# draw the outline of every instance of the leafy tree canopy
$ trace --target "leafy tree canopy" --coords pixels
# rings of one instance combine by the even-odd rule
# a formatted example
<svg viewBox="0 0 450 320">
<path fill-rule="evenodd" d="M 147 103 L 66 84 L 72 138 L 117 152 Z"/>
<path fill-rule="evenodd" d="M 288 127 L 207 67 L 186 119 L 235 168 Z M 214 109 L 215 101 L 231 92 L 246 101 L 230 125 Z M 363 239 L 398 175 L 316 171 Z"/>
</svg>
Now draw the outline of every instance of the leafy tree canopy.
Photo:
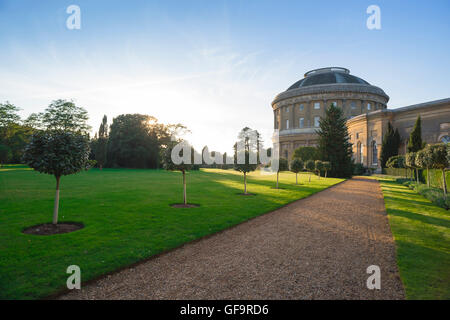
<svg viewBox="0 0 450 320">
<path fill-rule="evenodd" d="M 88 133 L 91 128 L 87 123 L 88 119 L 89 119 L 87 111 L 84 108 L 76 106 L 74 102 L 61 99 L 54 101 L 47 107 L 45 111 L 41 116 L 43 125 L 49 130 L 58 130 L 74 132 L 79 132 L 83 134 Z"/>
<path fill-rule="evenodd" d="M 64 132 L 59 130 L 34 133 L 30 142 L 26 148 L 23 159 L 27 165 L 39 172 L 53 175 L 58 178 L 64 175 L 70 175 L 89 168 L 89 141 L 87 137 L 78 133 L 68 132 Z"/>
<path fill-rule="evenodd" d="M 315 147 L 307 146 L 303 146 L 305 147 L 300 147 L 294 150 L 293 156 L 291 157 L 295 158 L 299 158 L 303 160 L 303 161 L 312 160 L 318 160 L 319 158 L 318 149 Z"/>
<path fill-rule="evenodd" d="M 302 159 L 298 158 L 294 158 L 290 163 L 290 170 L 295 173 L 301 172 L 303 170 L 304 166 L 304 161 Z"/>
</svg>

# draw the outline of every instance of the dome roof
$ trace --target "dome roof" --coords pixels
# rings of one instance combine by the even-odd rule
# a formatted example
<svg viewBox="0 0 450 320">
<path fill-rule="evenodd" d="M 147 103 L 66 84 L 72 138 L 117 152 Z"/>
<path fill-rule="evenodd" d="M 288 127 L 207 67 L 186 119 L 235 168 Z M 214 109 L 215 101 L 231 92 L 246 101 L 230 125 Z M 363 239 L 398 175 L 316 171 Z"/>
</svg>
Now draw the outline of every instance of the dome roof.
<svg viewBox="0 0 450 320">
<path fill-rule="evenodd" d="M 349 70 L 344 68 L 336 67 L 327 67 L 329 68 L 324 68 L 312 70 L 306 73 L 304 78 L 298 81 L 289 87 L 287 91 L 306 87 L 315 85 L 334 84 L 355 84 L 370 85 L 368 82 L 358 77 L 351 75 Z"/>
</svg>

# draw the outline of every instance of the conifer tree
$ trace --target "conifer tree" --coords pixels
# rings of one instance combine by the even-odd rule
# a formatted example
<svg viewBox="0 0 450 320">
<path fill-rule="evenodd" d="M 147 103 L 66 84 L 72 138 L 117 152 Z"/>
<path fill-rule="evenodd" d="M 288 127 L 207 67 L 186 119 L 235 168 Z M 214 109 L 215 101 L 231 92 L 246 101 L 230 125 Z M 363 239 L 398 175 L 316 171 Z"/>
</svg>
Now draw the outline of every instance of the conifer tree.
<svg viewBox="0 0 450 320">
<path fill-rule="evenodd" d="M 398 150 L 400 142 L 400 138 L 397 128 L 394 132 L 394 130 L 390 122 L 389 121 L 387 131 L 383 138 L 380 157 L 381 165 L 382 168 L 385 168 L 387 163 L 388 159 L 394 156 L 398 155 Z"/>
<path fill-rule="evenodd" d="M 318 147 L 320 156 L 323 161 L 328 161 L 332 164 L 328 174 L 332 177 L 350 177 L 352 173 L 352 151 L 346 124 L 346 120 L 341 109 L 335 106 L 331 105 L 325 112 L 325 117 L 320 119 L 320 129 L 318 130 L 319 140 Z"/>
<path fill-rule="evenodd" d="M 409 139 L 408 146 L 407 145 L 408 152 L 416 152 L 422 149 L 423 148 L 423 144 L 421 134 L 421 120 L 420 115 L 419 115 L 416 121 L 413 129 L 410 135 Z"/>
<path fill-rule="evenodd" d="M 107 118 L 105 114 L 99 129 L 98 136 L 96 143 L 95 157 L 97 162 L 100 169 L 101 170 L 106 162 L 107 156 L 108 133 L 108 131 Z"/>
</svg>

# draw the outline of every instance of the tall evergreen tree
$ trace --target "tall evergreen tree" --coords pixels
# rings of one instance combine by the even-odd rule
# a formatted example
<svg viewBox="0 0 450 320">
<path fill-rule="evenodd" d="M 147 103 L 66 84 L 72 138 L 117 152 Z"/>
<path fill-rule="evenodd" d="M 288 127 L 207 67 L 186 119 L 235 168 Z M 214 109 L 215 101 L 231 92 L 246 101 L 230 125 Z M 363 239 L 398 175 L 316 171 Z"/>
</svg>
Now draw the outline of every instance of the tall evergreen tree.
<svg viewBox="0 0 450 320">
<path fill-rule="evenodd" d="M 102 122 L 99 128 L 98 134 L 98 138 L 96 143 L 95 158 L 100 169 L 101 171 L 107 159 L 107 154 L 108 134 L 108 130 L 107 117 L 108 116 L 104 115 Z"/>
<path fill-rule="evenodd" d="M 383 138 L 381 150 L 380 160 L 381 162 L 381 167 L 384 168 L 386 167 L 386 164 L 390 157 L 398 155 L 398 150 L 400 142 L 400 138 L 397 128 L 394 132 L 394 130 L 390 122 L 389 121 L 387 131 Z"/>
<path fill-rule="evenodd" d="M 331 105 L 325 112 L 325 117 L 320 119 L 320 128 L 318 131 L 319 139 L 318 148 L 320 157 L 324 161 L 328 161 L 331 163 L 330 176 L 335 177 L 350 177 L 352 173 L 352 150 L 346 124 L 346 120 L 341 109 L 335 106 Z"/>
<path fill-rule="evenodd" d="M 413 129 L 410 135 L 409 139 L 408 146 L 407 145 L 408 152 L 416 152 L 422 149 L 423 148 L 423 144 L 421 134 L 421 120 L 420 115 L 419 115 L 416 121 Z"/>
</svg>

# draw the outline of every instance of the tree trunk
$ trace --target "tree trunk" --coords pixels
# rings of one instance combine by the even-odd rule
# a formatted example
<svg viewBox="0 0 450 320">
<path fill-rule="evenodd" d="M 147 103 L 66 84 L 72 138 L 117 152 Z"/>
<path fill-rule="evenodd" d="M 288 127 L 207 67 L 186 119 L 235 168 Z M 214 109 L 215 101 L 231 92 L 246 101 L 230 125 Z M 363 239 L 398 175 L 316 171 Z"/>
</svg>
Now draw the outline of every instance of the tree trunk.
<svg viewBox="0 0 450 320">
<path fill-rule="evenodd" d="M 184 170 L 182 171 L 183 177 L 183 202 L 186 206 L 187 202 L 186 187 L 186 179 L 185 172 Z"/>
<path fill-rule="evenodd" d="M 430 187 L 430 178 L 429 169 L 427 166 L 427 186 Z"/>
<path fill-rule="evenodd" d="M 419 180 L 418 169 L 417 168 L 415 169 L 416 173 L 417 185 L 419 185 Z"/>
<path fill-rule="evenodd" d="M 58 217 L 59 201 L 59 192 L 60 176 L 56 176 L 56 191 L 54 203 L 53 218 L 53 222 L 52 220 L 53 225 L 56 225 L 58 221 Z"/>
<path fill-rule="evenodd" d="M 298 173 L 296 173 L 296 186 L 298 183 Z"/>
<path fill-rule="evenodd" d="M 277 171 L 277 180 L 276 187 L 278 190 L 279 182 L 279 171 Z"/>
<path fill-rule="evenodd" d="M 318 170 L 318 180 L 320 180 L 320 170 Z"/>
<path fill-rule="evenodd" d="M 310 170 L 309 181 L 310 183 L 311 181 L 311 174 L 312 174 Z"/>
<path fill-rule="evenodd" d="M 444 196 L 445 195 L 447 195 L 446 177 L 445 176 L 445 169 L 442 169 L 443 185 Z"/>
<path fill-rule="evenodd" d="M 102 170 L 102 165 L 100 163 L 99 168 L 101 172 Z"/>
<path fill-rule="evenodd" d="M 325 178 L 327 178 L 327 169 L 325 172 Z"/>
<path fill-rule="evenodd" d="M 247 194 L 246 179 L 246 172 L 244 172 L 244 194 Z"/>
</svg>

